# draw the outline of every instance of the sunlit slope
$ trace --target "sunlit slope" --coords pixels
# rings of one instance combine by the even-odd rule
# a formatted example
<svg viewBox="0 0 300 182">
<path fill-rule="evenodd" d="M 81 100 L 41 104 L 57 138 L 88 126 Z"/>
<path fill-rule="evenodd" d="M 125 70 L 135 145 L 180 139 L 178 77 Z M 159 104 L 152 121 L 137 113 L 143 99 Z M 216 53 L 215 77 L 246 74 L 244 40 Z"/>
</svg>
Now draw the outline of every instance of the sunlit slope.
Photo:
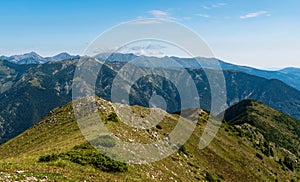
<svg viewBox="0 0 300 182">
<path fill-rule="evenodd" d="M 200 117 L 192 135 L 185 145 L 176 152 L 163 160 L 147 164 L 129 164 L 126 169 L 117 171 L 109 170 L 89 161 L 88 155 L 92 154 L 98 156 L 92 148 L 87 146 L 86 141 L 81 133 L 75 120 L 71 102 L 70 103 L 51 112 L 42 120 L 20 135 L 0 146 L 0 162 L 1 180 L 11 178 L 18 180 L 34 177 L 39 180 L 45 178 L 49 180 L 66 181 L 147 181 L 211 181 L 215 180 L 226 181 L 272 181 L 276 179 L 280 181 L 293 179 L 299 181 L 299 171 L 297 167 L 291 169 L 285 164 L 279 162 L 279 160 L 284 161 L 285 153 L 277 147 L 269 143 L 255 127 L 250 125 L 247 129 L 241 125 L 235 125 L 223 124 L 214 140 L 207 148 L 200 150 L 198 146 L 202 132 L 207 123 L 208 113 L 202 110 L 190 110 L 191 118 Z M 143 130 L 131 127 L 116 117 L 113 111 L 114 104 L 99 98 L 97 104 L 99 116 L 112 133 L 122 140 L 129 142 L 149 143 L 165 137 L 173 130 L 177 123 L 179 116 L 168 114 L 161 110 L 155 109 L 155 115 L 164 116 L 162 121 L 150 129 Z M 135 114 L 142 122 L 152 110 L 143 107 L 133 106 L 131 108 Z M 268 147 L 273 149 L 273 156 L 265 154 L 264 150 Z M 73 160 L 74 154 L 80 161 Z M 109 140 L 104 144 L 110 144 Z M 42 158 L 44 162 L 38 162 Z M 266 142 L 268 146 L 264 146 Z"/>
</svg>

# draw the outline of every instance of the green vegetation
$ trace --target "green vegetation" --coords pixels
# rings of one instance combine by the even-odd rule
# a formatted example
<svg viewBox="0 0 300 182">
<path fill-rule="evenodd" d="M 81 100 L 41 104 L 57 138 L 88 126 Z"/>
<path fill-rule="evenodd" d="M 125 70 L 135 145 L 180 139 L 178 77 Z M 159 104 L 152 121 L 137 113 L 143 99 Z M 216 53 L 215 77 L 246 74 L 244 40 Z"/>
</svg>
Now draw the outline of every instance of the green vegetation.
<svg viewBox="0 0 300 182">
<path fill-rule="evenodd" d="M 157 126 L 156 124 L 156 128 L 160 130 L 162 129 L 162 126 L 158 124 Z"/>
<path fill-rule="evenodd" d="M 205 179 L 209 182 L 215 182 L 215 180 L 212 175 L 208 172 L 206 172 L 206 174 Z"/>
<path fill-rule="evenodd" d="M 256 157 L 260 159 L 261 160 L 263 160 L 263 156 L 261 154 L 257 153 L 256 152 Z"/>
<path fill-rule="evenodd" d="M 179 147 L 178 151 L 181 153 L 186 154 L 184 155 L 189 155 L 189 154 L 185 146 L 183 145 Z"/>
<path fill-rule="evenodd" d="M 57 154 L 52 153 L 54 154 L 45 155 L 40 157 L 38 161 L 39 162 L 47 162 L 54 161 L 58 160 L 60 156 Z"/>
<path fill-rule="evenodd" d="M 261 128 L 246 124 L 236 125 L 229 122 L 223 124 L 216 136 L 209 146 L 201 150 L 198 148 L 200 139 L 207 122 L 208 113 L 203 111 L 193 134 L 183 146 L 174 146 L 179 150 L 166 158 L 153 163 L 136 165 L 122 163 L 107 157 L 96 151 L 92 145 L 88 144 L 78 127 L 72 111 L 72 105 L 68 104 L 53 111 L 42 120 L 31 128 L 15 138 L 0 146 L 0 181 L 7 181 L 8 178 L 19 181 L 34 178 L 41 181 L 46 176 L 48 181 L 143 181 L 238 181 L 244 180 L 253 181 L 281 181 L 300 180 L 300 174 L 297 162 L 298 158 L 265 138 L 260 131 Z M 156 112 L 157 115 L 162 114 L 165 118 L 159 123 L 161 129 L 155 127 L 145 130 L 137 130 L 122 122 L 107 121 L 105 125 L 115 137 L 106 133 L 99 133 L 100 137 L 90 142 L 96 146 L 112 148 L 116 143 L 116 137 L 120 140 L 139 143 L 149 143 L 157 141 L 157 138 L 164 139 L 175 126 L 179 115 L 165 115 L 165 112 Z M 105 121 L 112 112 L 112 104 L 102 99 L 98 99 L 100 117 Z M 141 107 L 135 106 L 134 110 L 138 116 L 144 116 L 149 110 Z M 270 117 L 277 112 L 269 112 Z M 245 116 L 252 113 L 248 112 Z M 19 173 L 16 171 L 24 171 Z"/>
<path fill-rule="evenodd" d="M 84 166 L 86 165 L 90 165 L 96 168 L 98 168 L 106 172 L 126 172 L 128 169 L 128 165 L 125 163 L 120 162 L 112 159 L 106 156 L 105 156 L 94 149 L 93 148 L 93 147 L 88 144 L 81 144 L 83 145 L 76 146 L 70 151 L 58 154 L 52 153 L 53 154 L 44 155 L 40 156 L 39 161 L 40 162 L 49 162 L 56 161 L 59 159 L 67 160 Z"/>
<path fill-rule="evenodd" d="M 60 62 L 48 63 L 37 65 L 18 65 L 5 61 L 0 61 L 0 113 L 1 117 L 0 130 L 0 144 L 22 133 L 44 117 L 53 109 L 66 104 L 72 100 L 72 94 L 71 90 L 73 79 L 78 81 L 80 78 L 74 78 L 74 73 L 78 60 L 76 59 L 67 59 Z M 254 91 L 251 95 L 254 99 L 258 99 L 281 111 L 299 119 L 300 92 L 276 80 L 269 80 L 253 76 L 237 71 L 225 70 L 224 73 L 227 85 L 228 102 L 232 102 L 237 98 L 242 98 Z M 142 78 L 133 86 L 129 96 L 131 105 L 138 105 L 148 107 L 150 96 L 155 92 L 164 97 L 167 104 L 168 113 L 172 113 L 180 110 L 181 103 L 179 94 L 173 83 L 163 77 L 153 77 L 149 75 Z M 121 67 L 127 63 L 113 62 L 103 65 L 98 75 L 96 86 L 95 94 L 105 99 L 111 99 L 111 90 L 102 88 L 111 88 L 113 80 Z M 201 106 L 204 109 L 210 109 L 211 97 L 209 89 L 204 88 L 210 88 L 205 73 L 213 70 L 191 69 L 187 70 L 195 81 L 196 86 L 200 93 Z M 176 79 L 181 77 L 181 71 L 173 70 L 161 70 L 166 74 Z M 117 122 L 118 120 L 113 114 L 107 119 Z M 156 82 L 148 82 L 153 78 Z M 86 84 L 91 84 L 89 80 L 86 80 Z M 185 85 L 188 88 L 192 85 Z"/>
<path fill-rule="evenodd" d="M 295 167 L 295 163 L 294 162 L 290 157 L 286 156 L 284 158 L 283 164 L 292 171 L 294 171 Z"/>
<path fill-rule="evenodd" d="M 274 142 L 277 146 L 282 147 L 287 149 L 300 158 L 300 122 L 282 113 L 268 107 L 258 102 L 251 100 L 246 100 L 232 107 L 226 111 L 225 116 L 226 121 L 230 124 L 237 125 L 241 125 L 247 123 L 257 128 L 257 129 L 263 136 L 266 140 L 266 142 L 261 148 L 263 153 L 267 156 L 274 156 L 274 151 L 269 145 L 270 142 Z M 245 134 L 238 131 L 240 136 Z"/>
<path fill-rule="evenodd" d="M 107 118 L 107 121 L 118 122 L 119 122 L 119 119 L 116 113 L 114 112 L 113 112 L 109 114 Z"/>
</svg>

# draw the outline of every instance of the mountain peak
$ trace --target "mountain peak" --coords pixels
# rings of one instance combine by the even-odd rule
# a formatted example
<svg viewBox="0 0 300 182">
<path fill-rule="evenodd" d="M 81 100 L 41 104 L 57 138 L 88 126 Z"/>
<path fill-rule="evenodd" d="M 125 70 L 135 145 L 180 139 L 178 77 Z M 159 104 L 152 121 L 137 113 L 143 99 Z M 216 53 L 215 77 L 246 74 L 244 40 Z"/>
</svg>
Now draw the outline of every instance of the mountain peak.
<svg viewBox="0 0 300 182">
<path fill-rule="evenodd" d="M 18 64 L 40 64 L 45 63 L 51 61 L 55 62 L 57 61 L 61 61 L 65 59 L 70 59 L 77 58 L 81 57 L 77 55 L 75 56 L 73 56 L 65 52 L 60 53 L 52 57 L 43 57 L 38 54 L 39 53 L 34 52 L 30 52 L 20 55 L 14 55 L 9 57 L 3 56 L 0 57 L 1 60 L 4 60 L 12 62 Z"/>
<path fill-rule="evenodd" d="M 55 62 L 63 60 L 68 59 L 80 58 L 80 56 L 76 55 L 77 56 L 73 56 L 66 52 L 61 52 L 63 53 L 60 53 L 52 57 L 48 57 L 44 58 L 46 59 L 46 62 Z"/>
<path fill-rule="evenodd" d="M 260 102 L 250 98 L 246 98 L 248 99 L 245 99 L 235 105 L 237 105 L 237 107 L 244 107 L 242 106 L 246 107 L 250 107 L 259 105 L 263 105 L 264 104 Z"/>
<path fill-rule="evenodd" d="M 40 55 L 35 52 L 31 51 L 33 52 L 25 53 L 24 56 L 26 55 L 27 56 L 38 56 L 42 57 Z"/>
<path fill-rule="evenodd" d="M 66 52 L 62 52 L 60 53 L 55 56 L 62 55 L 69 55 L 70 57 L 70 54 Z"/>
</svg>

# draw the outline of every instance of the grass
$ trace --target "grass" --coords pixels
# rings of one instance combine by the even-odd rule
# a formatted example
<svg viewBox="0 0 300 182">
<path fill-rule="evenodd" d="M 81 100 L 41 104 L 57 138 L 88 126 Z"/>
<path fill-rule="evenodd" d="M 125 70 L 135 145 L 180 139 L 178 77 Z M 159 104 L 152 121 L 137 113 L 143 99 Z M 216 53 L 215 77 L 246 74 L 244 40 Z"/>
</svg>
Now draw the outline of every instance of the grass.
<svg viewBox="0 0 300 182">
<path fill-rule="evenodd" d="M 66 167 L 64 161 L 69 161 L 78 164 L 85 166 L 89 165 L 99 169 L 106 172 L 124 172 L 128 171 L 128 165 L 125 163 L 120 162 L 112 159 L 100 153 L 96 150 L 90 145 L 90 144 L 87 143 L 75 146 L 72 150 L 66 152 L 60 153 L 54 153 L 40 156 L 38 162 L 55 162 L 59 160 L 60 159 L 64 160 L 56 163 L 58 164 L 56 166 Z"/>
<path fill-rule="evenodd" d="M 299 170 L 296 168 L 292 171 L 286 167 L 283 168 L 284 162 L 284 156 L 282 152 L 276 148 L 273 148 L 275 157 L 265 155 L 260 148 L 253 144 L 259 135 L 249 134 L 246 130 L 224 123 L 220 129 L 216 137 L 208 147 L 202 150 L 198 148 L 201 135 L 206 124 L 206 119 L 209 113 L 203 113 L 190 139 L 176 152 L 164 159 L 153 163 L 136 165 L 130 164 L 115 163 L 114 161 L 103 156 L 85 142 L 86 141 L 78 127 L 72 111 L 72 105 L 68 104 L 55 110 L 41 121 L 28 130 L 17 137 L 0 146 L 0 164 L 1 178 L 10 175 L 16 180 L 21 180 L 27 177 L 35 177 L 42 180 L 45 176 L 50 180 L 55 181 L 158 181 L 205 181 L 209 180 L 222 181 L 276 181 L 285 181 L 293 179 L 299 180 Z M 121 140 L 129 142 L 149 143 L 165 137 L 174 128 L 177 123 L 178 115 L 166 115 L 161 122 L 150 129 L 135 129 L 120 121 L 114 122 L 116 118 L 113 113 L 111 104 L 100 99 L 99 104 L 104 108 L 98 112 L 107 128 L 116 136 Z M 99 145 L 109 147 L 114 146 L 114 141 L 109 135 L 102 135 L 103 138 L 99 141 L 94 141 Z M 135 106 L 134 111 L 138 117 L 146 118 L 149 113 L 149 109 Z M 263 156 L 263 159 L 258 158 L 257 154 Z M 166 113 L 157 111 L 157 115 Z M 282 159 L 282 164 L 278 163 L 279 159 Z M 25 171 L 18 175 L 17 171 Z"/>
</svg>

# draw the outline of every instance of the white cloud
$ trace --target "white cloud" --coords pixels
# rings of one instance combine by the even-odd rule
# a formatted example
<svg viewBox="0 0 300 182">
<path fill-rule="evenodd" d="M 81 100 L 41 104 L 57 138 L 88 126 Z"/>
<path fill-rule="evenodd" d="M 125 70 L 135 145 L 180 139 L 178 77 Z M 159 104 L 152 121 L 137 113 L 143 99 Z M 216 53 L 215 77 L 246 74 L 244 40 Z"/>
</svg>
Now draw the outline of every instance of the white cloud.
<svg viewBox="0 0 300 182">
<path fill-rule="evenodd" d="M 141 20 L 130 22 L 130 24 L 141 25 L 153 24 L 157 24 L 162 23 L 161 21 L 153 19 L 144 19 L 146 20 Z"/>
<path fill-rule="evenodd" d="M 191 17 L 184 17 L 180 18 L 180 20 L 191 20 L 193 18 Z"/>
<path fill-rule="evenodd" d="M 259 11 L 257 12 L 249 13 L 245 15 L 240 16 L 240 19 L 245 19 L 258 17 L 264 15 L 270 16 L 272 15 L 267 12 L 269 11 Z"/>
<path fill-rule="evenodd" d="M 212 18 L 212 16 L 207 14 L 197 14 L 195 15 L 201 17 L 206 18 Z"/>
<path fill-rule="evenodd" d="M 161 18 L 164 17 L 169 16 L 167 12 L 159 10 L 152 10 L 148 12 L 153 15 L 153 16 L 157 18 Z"/>
<path fill-rule="evenodd" d="M 216 8 L 219 8 L 228 5 L 225 3 L 216 3 L 218 4 L 214 4 L 207 6 L 203 6 L 203 8 L 208 10 Z"/>
<path fill-rule="evenodd" d="M 177 19 L 171 16 L 170 15 L 168 12 L 159 10 L 151 10 L 147 13 L 150 13 L 153 17 L 161 19 L 167 19 L 174 20 Z"/>
<path fill-rule="evenodd" d="M 140 55 L 147 56 L 162 57 L 166 55 L 161 51 L 159 50 L 150 50 L 146 49 L 142 49 L 134 53 L 137 55 L 142 56 Z"/>
<path fill-rule="evenodd" d="M 152 56 L 160 57 L 165 56 L 164 52 L 163 51 L 166 47 L 162 45 L 158 44 L 150 44 L 152 43 L 144 45 L 128 46 L 124 47 L 124 49 L 120 52 L 125 53 L 132 53 L 137 55 Z"/>
</svg>

